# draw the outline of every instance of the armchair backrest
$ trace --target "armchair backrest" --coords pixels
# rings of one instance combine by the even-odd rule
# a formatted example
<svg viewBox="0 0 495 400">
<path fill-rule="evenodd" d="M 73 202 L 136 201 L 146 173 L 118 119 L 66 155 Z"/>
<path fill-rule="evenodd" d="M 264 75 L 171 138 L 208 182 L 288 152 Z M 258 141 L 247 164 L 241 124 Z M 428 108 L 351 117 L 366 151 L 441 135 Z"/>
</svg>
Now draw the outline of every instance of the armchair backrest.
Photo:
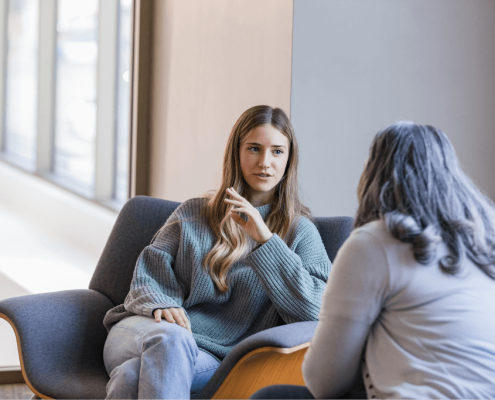
<svg viewBox="0 0 495 400">
<path fill-rule="evenodd" d="M 128 201 L 121 210 L 100 258 L 88 288 L 98 291 L 106 296 L 116 305 L 123 303 L 128 292 L 137 260 L 142 250 L 149 245 L 154 235 L 163 225 L 180 203 L 144 196 L 136 196 Z"/>
<path fill-rule="evenodd" d="M 338 250 L 349 236 L 353 228 L 354 218 L 347 216 L 341 216 L 339 217 L 319 217 L 315 218 L 315 222 L 323 242 L 328 255 L 332 263 L 334 262 Z"/>
<path fill-rule="evenodd" d="M 89 288 L 100 292 L 105 295 L 116 305 L 123 303 L 129 290 L 135 265 L 140 253 L 151 241 L 154 235 L 163 225 L 180 203 L 144 196 L 136 196 L 127 202 L 122 209 L 113 228 L 93 275 Z M 330 259 L 333 263 L 337 251 L 352 231 L 353 217 L 323 217 L 314 219 Z"/>
</svg>

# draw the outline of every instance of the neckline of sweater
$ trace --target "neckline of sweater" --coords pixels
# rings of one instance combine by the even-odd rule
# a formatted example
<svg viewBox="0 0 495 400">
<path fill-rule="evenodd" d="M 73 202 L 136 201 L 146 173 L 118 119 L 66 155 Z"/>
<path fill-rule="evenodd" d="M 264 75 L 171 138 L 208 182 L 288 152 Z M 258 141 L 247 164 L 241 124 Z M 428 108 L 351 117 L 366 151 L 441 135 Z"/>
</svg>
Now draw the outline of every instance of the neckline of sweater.
<svg viewBox="0 0 495 400">
<path fill-rule="evenodd" d="M 260 213 L 263 219 L 265 219 L 269 213 L 269 212 L 271 208 L 272 202 L 271 202 L 264 205 L 257 207 L 255 207 Z"/>
</svg>

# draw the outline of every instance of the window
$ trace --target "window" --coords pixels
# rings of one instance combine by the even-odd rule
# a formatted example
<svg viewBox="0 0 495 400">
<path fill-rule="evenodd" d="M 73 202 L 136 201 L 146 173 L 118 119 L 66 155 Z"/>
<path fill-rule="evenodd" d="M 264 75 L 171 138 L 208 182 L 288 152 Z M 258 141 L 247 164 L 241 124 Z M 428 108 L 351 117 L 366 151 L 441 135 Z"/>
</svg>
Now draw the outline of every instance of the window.
<svg viewBox="0 0 495 400">
<path fill-rule="evenodd" d="M 4 92 L 4 101 L 0 100 L 0 142 L 1 146 L 0 159 L 39 175 L 83 196 L 119 210 L 128 197 L 130 83 L 130 57 L 132 0 L 7 0 L 8 6 L 2 9 L 0 4 L 0 25 L 7 23 L 8 28 L 0 38 L 0 88 Z"/>
<path fill-rule="evenodd" d="M 89 197 L 93 195 L 94 187 L 95 163 L 95 145 L 97 102 L 98 23 L 98 0 L 59 0 L 58 9 L 56 60 L 56 85 L 55 140 L 53 173 L 62 181 L 77 187 Z"/>
<path fill-rule="evenodd" d="M 120 0 L 119 7 L 120 18 L 119 19 L 119 58 L 117 79 L 118 107 L 116 144 L 116 167 L 114 196 L 117 203 L 124 203 L 128 196 L 129 155 L 129 144 L 130 92 L 130 78 L 131 42 L 132 20 L 131 16 L 132 6 L 132 0 Z"/>
<path fill-rule="evenodd" d="M 7 77 L 6 81 L 4 138 L 2 148 L 10 161 L 28 170 L 34 170 L 36 161 L 37 99 L 38 32 L 39 0 L 9 0 L 7 4 L 8 10 L 7 35 Z"/>
</svg>

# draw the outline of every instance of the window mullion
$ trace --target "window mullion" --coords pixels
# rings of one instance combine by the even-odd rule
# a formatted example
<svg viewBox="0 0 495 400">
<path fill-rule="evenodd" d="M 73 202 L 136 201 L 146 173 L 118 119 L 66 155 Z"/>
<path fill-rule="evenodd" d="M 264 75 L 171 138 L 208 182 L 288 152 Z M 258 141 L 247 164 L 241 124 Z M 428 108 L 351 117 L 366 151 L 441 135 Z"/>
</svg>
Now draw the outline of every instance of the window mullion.
<svg viewBox="0 0 495 400">
<path fill-rule="evenodd" d="M 55 105 L 55 85 L 57 18 L 57 0 L 40 0 L 39 13 L 39 36 L 38 65 L 38 112 L 37 116 L 38 120 L 37 125 L 37 160 L 36 165 L 37 169 L 37 173 L 44 176 L 50 172 L 52 168 L 53 144 Z"/>
<path fill-rule="evenodd" d="M 7 28 L 8 6 L 7 0 L 0 0 L 0 151 L 4 149 L 3 143 L 5 126 L 4 120 L 5 112 L 6 80 L 7 49 Z"/>
<path fill-rule="evenodd" d="M 95 161 L 95 199 L 101 202 L 106 202 L 113 197 L 116 152 L 115 148 L 116 126 L 116 83 L 118 36 L 118 15 L 119 5 L 118 0 L 100 0 L 99 7 L 98 46 L 97 123 L 95 149 L 96 154 Z"/>
</svg>

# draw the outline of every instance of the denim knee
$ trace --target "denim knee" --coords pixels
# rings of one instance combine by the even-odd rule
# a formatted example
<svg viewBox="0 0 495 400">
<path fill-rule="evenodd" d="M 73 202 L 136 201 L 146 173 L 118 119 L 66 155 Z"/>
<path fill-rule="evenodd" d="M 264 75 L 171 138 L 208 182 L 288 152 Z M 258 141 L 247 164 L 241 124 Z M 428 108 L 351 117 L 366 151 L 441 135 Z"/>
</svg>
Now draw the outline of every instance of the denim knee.
<svg viewBox="0 0 495 400">
<path fill-rule="evenodd" d="M 196 358 L 199 350 L 191 332 L 176 324 L 172 324 L 164 321 L 158 323 L 153 327 L 142 334 L 142 350 L 143 352 L 148 348 L 156 346 L 166 348 L 166 347 L 178 349 L 176 348 L 184 348 L 191 352 L 194 358 Z"/>
<path fill-rule="evenodd" d="M 119 379 L 120 378 L 130 386 L 134 386 L 137 387 L 139 382 L 140 362 L 140 358 L 137 358 L 129 360 L 116 368 L 110 373 L 110 378 L 112 378 L 116 375 L 119 375 Z"/>
<path fill-rule="evenodd" d="M 110 379 L 107 385 L 107 399 L 119 399 L 126 398 L 131 399 L 138 398 L 138 392 L 141 362 L 140 358 L 134 358 L 127 361 L 118 367 L 114 368 L 110 374 Z"/>
</svg>

